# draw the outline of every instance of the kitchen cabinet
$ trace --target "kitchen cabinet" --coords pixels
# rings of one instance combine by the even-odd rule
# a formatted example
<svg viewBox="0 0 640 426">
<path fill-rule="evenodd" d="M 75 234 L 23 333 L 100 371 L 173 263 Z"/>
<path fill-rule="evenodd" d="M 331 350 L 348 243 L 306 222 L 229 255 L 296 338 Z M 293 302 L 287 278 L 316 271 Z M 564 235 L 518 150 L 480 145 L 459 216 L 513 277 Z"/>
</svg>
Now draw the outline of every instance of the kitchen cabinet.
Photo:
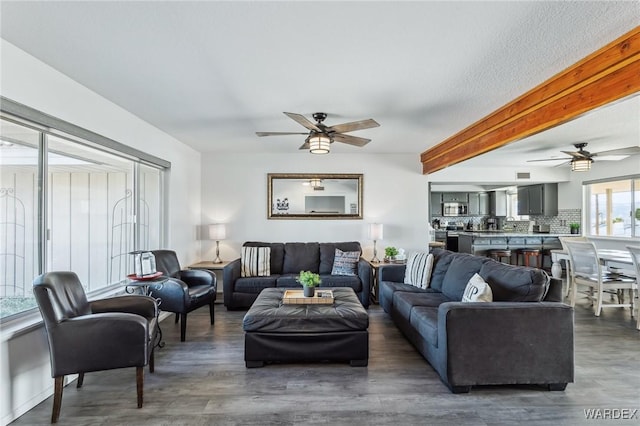
<svg viewBox="0 0 640 426">
<path fill-rule="evenodd" d="M 481 214 L 480 211 L 480 201 L 479 197 L 480 193 L 468 193 L 468 215 L 471 216 L 476 216 Z"/>
<path fill-rule="evenodd" d="M 489 193 L 483 192 L 482 192 L 478 194 L 479 198 L 479 215 L 489 215 L 491 210 L 490 209 L 490 204 Z"/>
<path fill-rule="evenodd" d="M 443 212 L 442 211 L 442 193 L 440 192 L 431 192 L 430 197 L 430 213 L 432 217 L 435 216 L 442 216 Z"/>
<path fill-rule="evenodd" d="M 558 206 L 557 183 L 541 184 L 518 187 L 518 215 L 533 215 L 556 216 L 558 213 Z"/>
<path fill-rule="evenodd" d="M 489 193 L 489 204 L 490 210 L 489 215 L 496 217 L 500 217 L 507 216 L 507 196 L 506 191 L 493 191 Z"/>
<path fill-rule="evenodd" d="M 452 193 L 444 192 L 446 193 L 442 193 L 442 202 L 454 202 L 467 203 L 468 201 L 468 193 L 464 192 L 450 192 Z"/>
</svg>

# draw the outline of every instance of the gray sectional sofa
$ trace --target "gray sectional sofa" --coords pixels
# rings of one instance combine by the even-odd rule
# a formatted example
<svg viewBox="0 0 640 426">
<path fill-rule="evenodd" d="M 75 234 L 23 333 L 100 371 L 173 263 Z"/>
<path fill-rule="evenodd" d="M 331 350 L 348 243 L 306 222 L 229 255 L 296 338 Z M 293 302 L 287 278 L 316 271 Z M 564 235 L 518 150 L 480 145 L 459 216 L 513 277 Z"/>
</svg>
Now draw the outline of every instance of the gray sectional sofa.
<svg viewBox="0 0 640 426">
<path fill-rule="evenodd" d="M 404 283 L 405 265 L 391 265 L 381 268 L 379 275 L 379 302 L 406 337 L 426 359 L 453 393 L 469 392 L 472 385 L 528 384 L 545 385 L 551 390 L 565 390 L 567 383 L 574 381 L 574 337 L 573 308 L 562 303 L 562 285 L 560 280 L 550 280 L 547 274 L 539 269 L 508 265 L 483 257 L 434 249 L 434 262 L 429 289 L 421 289 Z M 491 286 L 494 302 L 468 303 L 461 302 L 466 284 L 476 272 Z"/>
<path fill-rule="evenodd" d="M 368 308 L 373 275 L 371 265 L 363 259 L 359 259 L 357 267 L 357 275 L 332 275 L 335 252 L 336 247 L 345 252 L 362 251 L 359 242 L 328 242 L 324 243 L 312 242 L 303 243 L 299 242 L 277 243 L 255 242 L 244 242 L 243 247 L 271 247 L 270 264 L 270 276 L 241 277 L 241 259 L 237 259 L 229 263 L 223 270 L 223 292 L 224 304 L 228 310 L 249 308 L 263 289 L 268 288 L 294 288 L 302 286 L 296 281 L 299 272 L 305 270 L 320 274 L 322 282 L 321 287 L 349 287 L 353 289 L 364 307 Z"/>
</svg>

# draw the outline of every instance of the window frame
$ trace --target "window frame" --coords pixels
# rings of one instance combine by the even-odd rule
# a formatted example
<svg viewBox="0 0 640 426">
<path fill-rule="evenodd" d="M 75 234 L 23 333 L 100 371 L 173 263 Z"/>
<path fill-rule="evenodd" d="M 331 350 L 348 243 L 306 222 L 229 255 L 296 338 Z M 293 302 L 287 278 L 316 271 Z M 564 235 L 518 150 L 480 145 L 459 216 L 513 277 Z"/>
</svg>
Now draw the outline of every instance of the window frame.
<svg viewBox="0 0 640 426">
<path fill-rule="evenodd" d="M 640 205 L 640 199 L 636 199 L 636 193 L 640 192 L 640 184 L 635 183 L 640 181 L 640 174 L 633 175 L 629 175 L 607 178 L 585 181 L 582 183 L 584 204 L 584 234 L 589 237 L 594 238 L 601 238 L 635 240 L 640 239 L 640 232 L 637 233 L 635 223 L 636 219 L 633 218 L 633 213 L 635 206 Z M 619 235 L 595 234 L 591 232 L 592 227 L 591 218 L 591 200 L 592 194 L 591 189 L 592 185 L 606 183 L 615 183 L 613 182 L 629 183 L 630 205 L 629 205 L 632 224 L 631 229 L 631 235 Z"/>
</svg>

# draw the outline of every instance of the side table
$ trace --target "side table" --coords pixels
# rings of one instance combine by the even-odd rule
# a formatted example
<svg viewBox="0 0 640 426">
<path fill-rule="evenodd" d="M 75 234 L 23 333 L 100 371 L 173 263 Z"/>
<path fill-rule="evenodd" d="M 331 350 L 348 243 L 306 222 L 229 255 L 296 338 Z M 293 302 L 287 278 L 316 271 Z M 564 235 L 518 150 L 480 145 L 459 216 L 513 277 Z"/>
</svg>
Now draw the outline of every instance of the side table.
<svg viewBox="0 0 640 426">
<path fill-rule="evenodd" d="M 377 262 L 373 262 L 367 259 L 367 262 L 371 265 L 373 272 L 373 282 L 372 286 L 370 290 L 370 303 L 378 304 L 379 296 L 378 292 L 379 286 L 379 269 L 385 266 L 393 265 L 397 265 L 399 263 Z"/>
<path fill-rule="evenodd" d="M 150 286 L 153 284 L 158 284 L 161 288 L 167 280 L 167 278 L 163 276 L 161 272 L 159 272 L 151 276 L 143 278 L 137 277 L 134 275 L 128 275 L 129 282 L 125 287 L 125 293 L 132 294 L 138 291 L 143 295 L 153 297 L 153 291 Z M 158 308 L 157 318 L 158 334 L 158 341 L 155 346 L 161 348 L 165 346 L 165 343 L 162 339 L 162 331 L 159 319 L 160 307 L 162 300 L 159 298 L 155 298 Z"/>
</svg>

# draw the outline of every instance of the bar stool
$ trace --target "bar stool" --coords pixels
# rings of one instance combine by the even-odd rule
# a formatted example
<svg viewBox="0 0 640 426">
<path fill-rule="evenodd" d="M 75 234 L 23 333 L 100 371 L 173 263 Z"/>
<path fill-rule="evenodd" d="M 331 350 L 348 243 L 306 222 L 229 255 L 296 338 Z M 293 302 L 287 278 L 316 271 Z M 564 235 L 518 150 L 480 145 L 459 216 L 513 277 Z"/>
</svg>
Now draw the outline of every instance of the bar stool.
<svg viewBox="0 0 640 426">
<path fill-rule="evenodd" d="M 487 256 L 497 261 L 510 264 L 511 260 L 512 253 L 511 250 L 505 249 L 492 249 L 487 251 Z M 508 262 L 502 262 L 502 258 L 506 258 L 509 259 Z"/>
<path fill-rule="evenodd" d="M 542 250 L 541 259 L 541 268 L 544 269 L 545 261 L 545 257 L 548 257 L 549 259 L 549 271 L 553 263 L 551 255 L 551 250 L 553 249 L 544 249 Z"/>
<path fill-rule="evenodd" d="M 525 258 L 523 260 L 524 266 L 530 266 L 529 261 L 531 256 L 536 258 L 536 267 L 541 269 L 541 260 L 542 258 L 540 249 L 534 249 L 524 248 L 522 249 L 518 249 L 516 253 L 516 263 L 520 264 L 518 263 L 521 255 Z"/>
</svg>

